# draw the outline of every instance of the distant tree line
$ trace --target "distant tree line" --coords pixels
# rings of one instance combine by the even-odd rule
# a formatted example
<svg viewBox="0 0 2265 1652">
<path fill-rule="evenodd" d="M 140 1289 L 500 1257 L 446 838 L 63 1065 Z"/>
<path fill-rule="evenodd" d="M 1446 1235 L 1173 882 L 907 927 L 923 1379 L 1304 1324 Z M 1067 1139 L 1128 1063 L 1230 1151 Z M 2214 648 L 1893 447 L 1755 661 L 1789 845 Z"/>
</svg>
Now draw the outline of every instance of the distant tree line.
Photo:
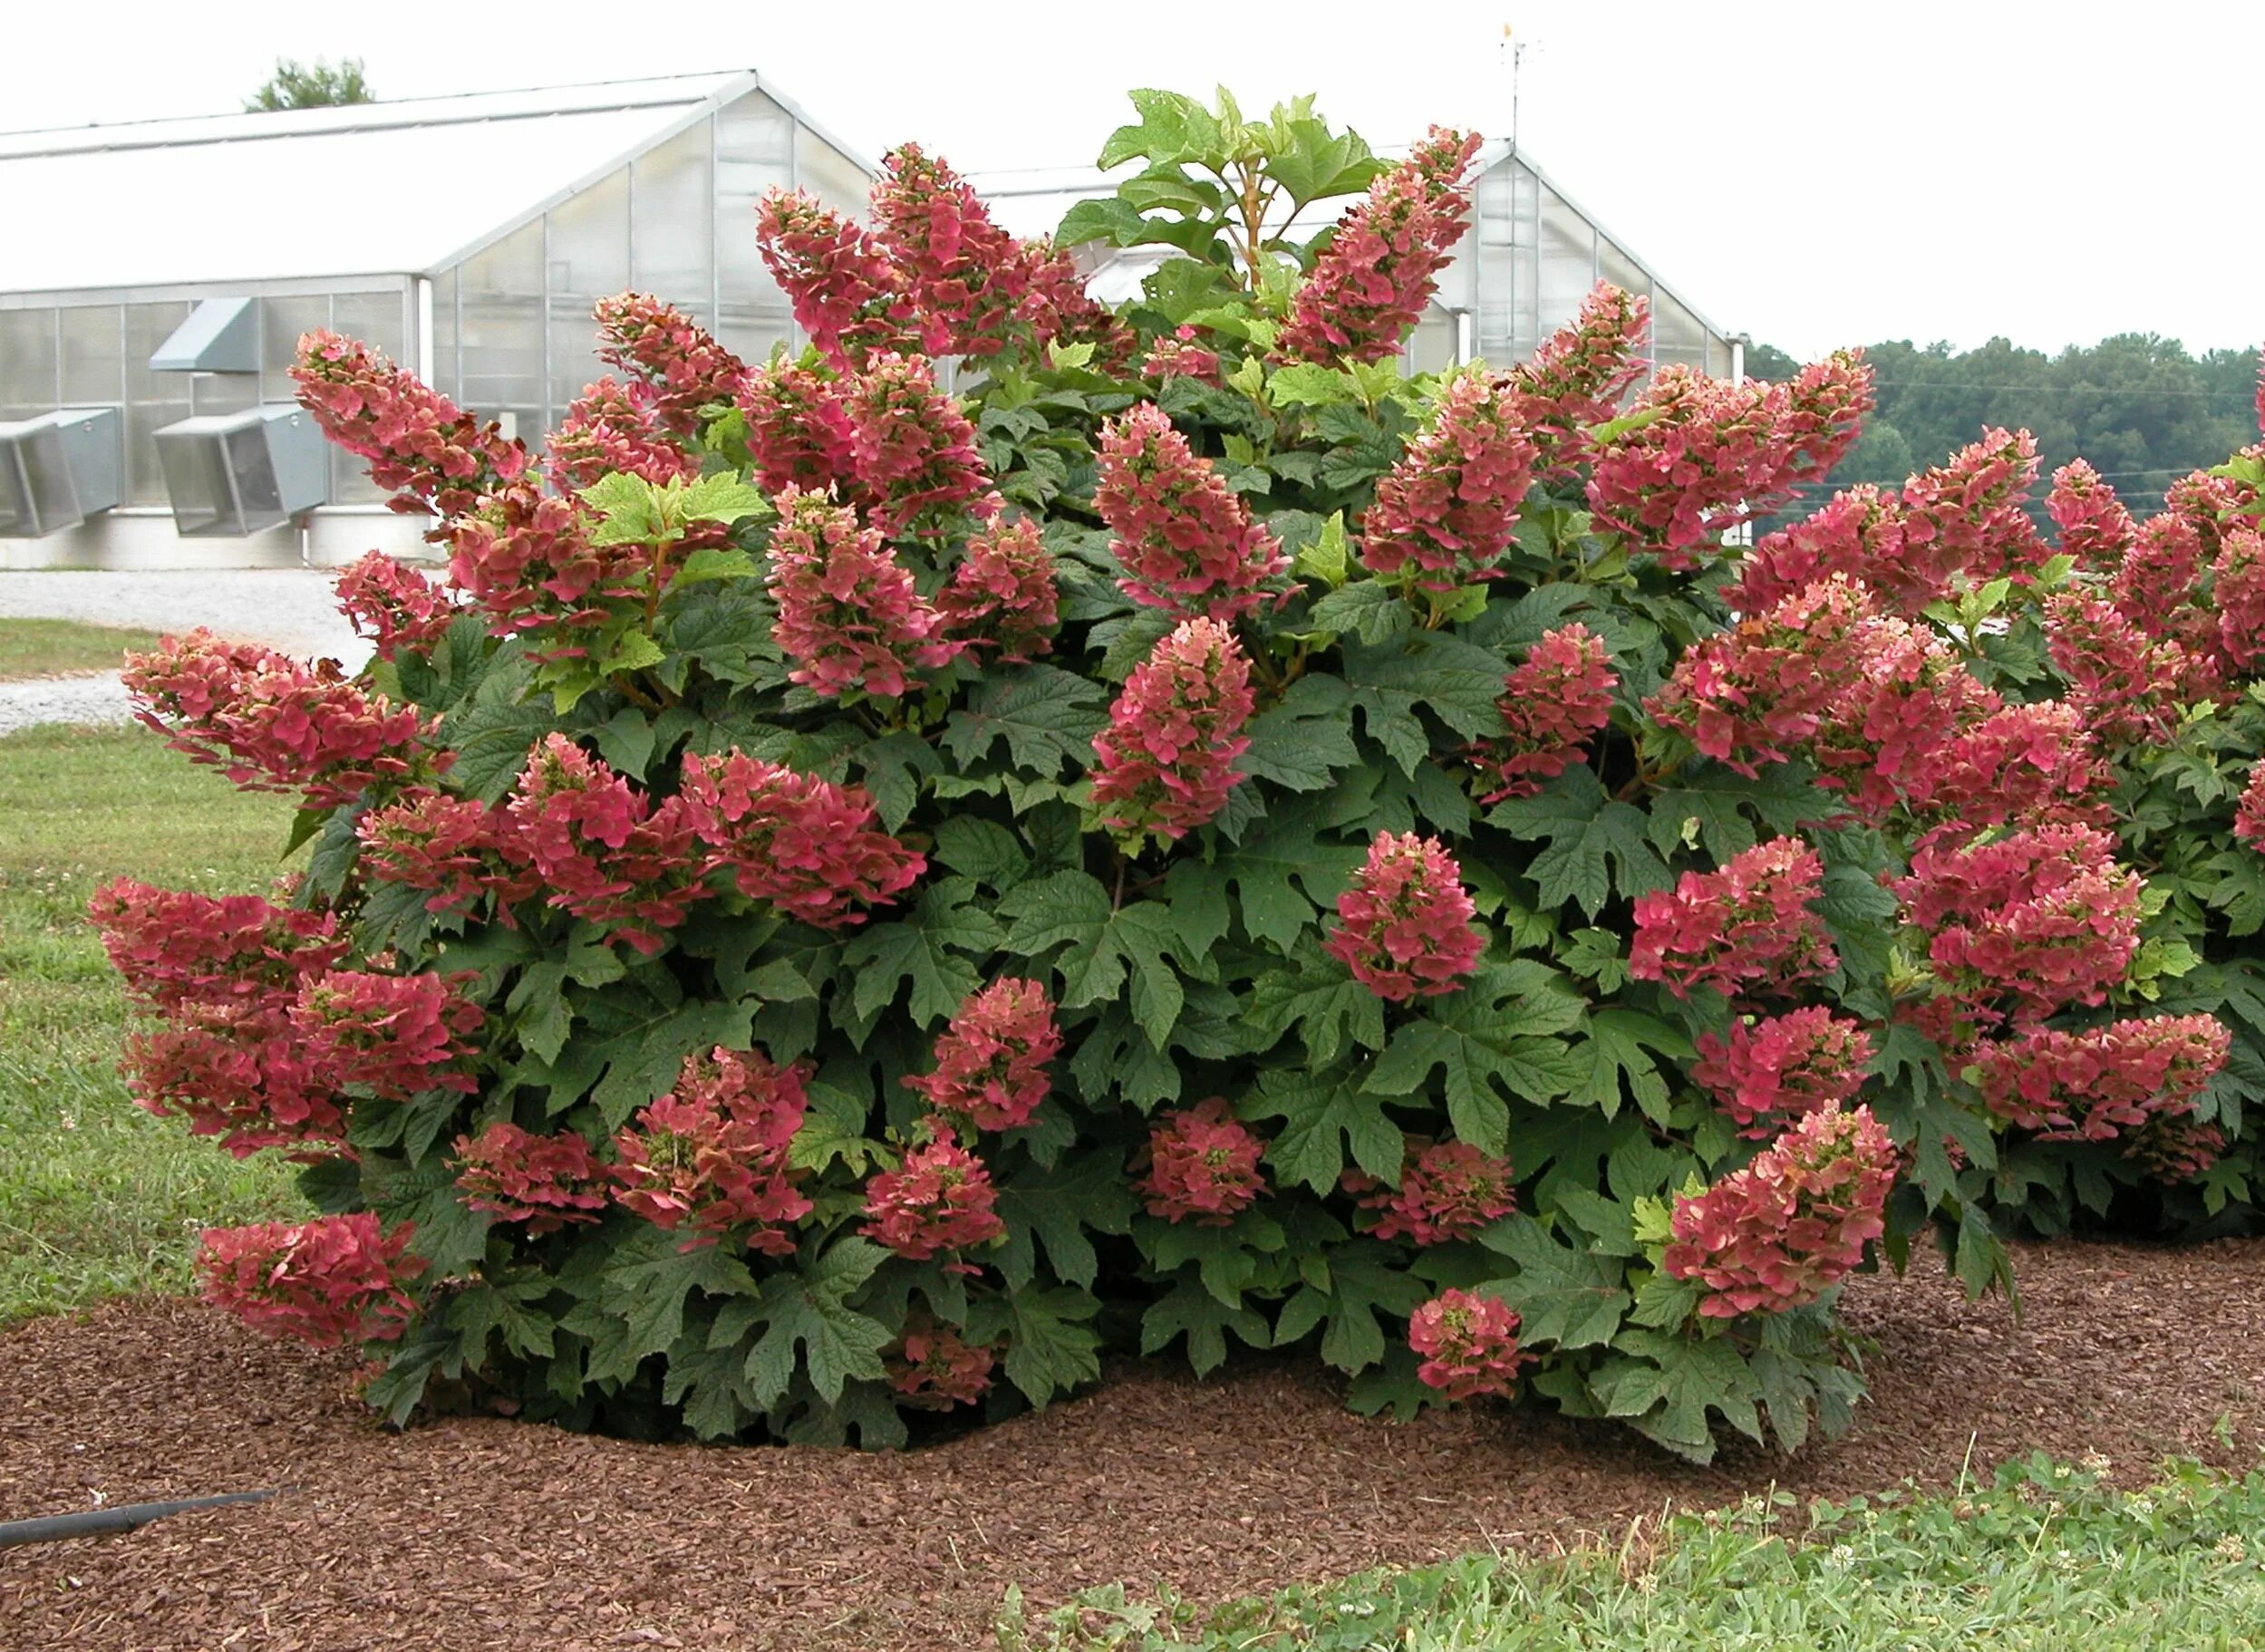
<svg viewBox="0 0 2265 1652">
<path fill-rule="evenodd" d="M 2192 470 L 2222 463 L 2231 451 L 2259 440 L 2255 401 L 2260 354 L 2256 349 L 2217 349 L 2192 356 L 2179 342 L 2153 334 L 2127 333 L 2050 354 L 1999 339 L 1958 353 L 1944 343 L 1918 347 L 1905 340 L 1872 344 L 1866 353 L 1878 373 L 1879 405 L 1857 444 L 1826 480 L 1806 490 L 1811 507 L 1839 488 L 1867 481 L 1892 487 L 1973 440 L 1987 425 L 2031 430 L 2042 453 L 2039 502 L 2053 469 L 2081 455 L 2107 478 L 2136 516 L 2153 514 L 2168 486 Z M 1790 376 L 1799 362 L 1775 346 L 1757 343 L 1746 352 L 1747 374 L 1769 380 Z"/>
</svg>

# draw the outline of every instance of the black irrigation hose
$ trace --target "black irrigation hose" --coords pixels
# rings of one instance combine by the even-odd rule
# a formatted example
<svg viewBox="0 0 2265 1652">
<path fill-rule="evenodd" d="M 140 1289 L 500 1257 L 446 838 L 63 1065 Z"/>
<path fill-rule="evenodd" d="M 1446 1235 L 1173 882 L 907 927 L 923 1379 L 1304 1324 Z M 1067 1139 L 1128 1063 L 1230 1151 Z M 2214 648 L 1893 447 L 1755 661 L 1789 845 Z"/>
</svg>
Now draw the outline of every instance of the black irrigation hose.
<svg viewBox="0 0 2265 1652">
<path fill-rule="evenodd" d="M 0 1523 L 0 1548 L 131 1531 L 163 1517 L 189 1511 L 264 1502 L 278 1494 L 274 1489 L 172 1501 L 139 1503 Z"/>
</svg>

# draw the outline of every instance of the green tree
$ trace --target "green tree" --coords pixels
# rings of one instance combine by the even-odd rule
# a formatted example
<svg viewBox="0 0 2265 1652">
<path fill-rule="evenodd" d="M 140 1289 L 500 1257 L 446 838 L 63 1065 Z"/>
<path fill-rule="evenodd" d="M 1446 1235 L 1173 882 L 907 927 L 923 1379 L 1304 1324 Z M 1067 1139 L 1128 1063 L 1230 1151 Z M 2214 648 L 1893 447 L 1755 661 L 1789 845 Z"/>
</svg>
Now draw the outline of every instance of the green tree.
<svg viewBox="0 0 2265 1652">
<path fill-rule="evenodd" d="M 376 101 L 365 79 L 363 60 L 345 57 L 334 67 L 318 57 L 310 66 L 288 58 L 278 58 L 274 74 L 244 106 L 247 113 L 366 103 Z"/>
</svg>

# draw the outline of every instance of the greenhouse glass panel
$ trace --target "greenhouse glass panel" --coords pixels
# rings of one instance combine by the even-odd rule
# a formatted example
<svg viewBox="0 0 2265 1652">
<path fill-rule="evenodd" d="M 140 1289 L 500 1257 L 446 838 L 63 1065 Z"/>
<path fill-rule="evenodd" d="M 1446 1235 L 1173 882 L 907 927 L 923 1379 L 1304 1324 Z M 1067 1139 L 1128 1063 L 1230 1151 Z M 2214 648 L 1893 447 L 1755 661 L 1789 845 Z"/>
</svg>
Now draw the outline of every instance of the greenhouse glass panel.
<svg viewBox="0 0 2265 1652">
<path fill-rule="evenodd" d="M 1410 373 L 1437 372 L 1455 365 L 1458 328 L 1455 315 L 1435 304 L 1428 306 L 1402 345 L 1402 362 Z"/>
<path fill-rule="evenodd" d="M 51 308 L 0 311 L 0 422 L 15 421 L 53 410 L 59 405 L 59 353 L 56 311 Z"/>
<path fill-rule="evenodd" d="M 711 123 L 705 120 L 633 162 L 631 194 L 633 232 L 631 287 L 654 294 L 706 323 L 712 310 L 715 202 L 711 167 Z M 751 219 L 731 227 L 751 237 Z"/>
<path fill-rule="evenodd" d="M 768 190 L 794 184 L 794 122 L 778 104 L 760 94 L 749 94 L 721 110 L 714 118 L 714 145 L 716 291 L 719 304 L 715 332 L 725 345 L 748 361 L 760 361 L 767 356 L 774 343 L 792 338 L 793 327 L 787 299 L 761 262 L 755 237 L 756 207 Z"/>
<path fill-rule="evenodd" d="M 1654 285 L 1650 275 L 1616 244 L 1600 235 L 1597 241 L 1597 278 L 1631 293 L 1650 298 L 1654 295 Z"/>
<path fill-rule="evenodd" d="M 543 222 L 538 219 L 464 261 L 456 271 L 460 287 L 460 342 L 462 385 L 461 402 L 485 418 L 508 419 L 514 433 L 533 443 L 544 430 L 545 379 L 543 293 Z"/>
<path fill-rule="evenodd" d="M 119 305 L 63 307 L 58 314 L 62 376 L 61 401 L 63 405 L 121 405 L 123 401 L 123 376 L 121 313 Z"/>
<path fill-rule="evenodd" d="M 1541 274 L 1535 285 L 1535 324 L 1544 333 L 1554 333 L 1580 313 L 1581 302 L 1596 284 L 1596 227 L 1572 208 L 1555 190 L 1544 186 L 1541 191 L 1541 219 L 1538 244 L 1541 249 Z"/>
<path fill-rule="evenodd" d="M 795 167 L 797 186 L 816 196 L 823 204 L 862 220 L 867 214 L 872 180 L 861 167 L 807 127 L 797 124 L 795 130 Z"/>
<path fill-rule="evenodd" d="M 193 411 L 188 374 L 150 370 L 148 361 L 194 308 L 187 302 L 130 304 L 124 307 L 125 478 L 124 502 L 131 506 L 165 506 L 169 500 L 157 459 L 154 438 L 157 430 L 189 418 Z"/>
<path fill-rule="evenodd" d="M 460 373 L 457 346 L 457 277 L 454 270 L 445 271 L 430 282 L 431 299 L 431 346 L 432 384 L 443 393 L 454 400 L 460 392 Z"/>
<path fill-rule="evenodd" d="M 598 339 L 592 309 L 599 299 L 615 295 L 630 286 L 629 169 L 624 167 L 551 210 L 547 251 L 549 297 L 547 425 L 562 418 L 566 408 L 592 382 L 611 371 L 597 356 Z"/>
<path fill-rule="evenodd" d="M 189 380 L 192 415 L 209 415 L 239 412 L 256 405 L 262 400 L 260 377 L 255 374 L 229 372 L 198 372 L 181 375 Z"/>
<path fill-rule="evenodd" d="M 414 369 L 414 362 L 408 359 L 402 294 L 397 290 L 368 293 L 339 293 L 330 299 L 333 330 L 376 348 L 395 363 Z M 333 446 L 328 452 L 330 502 L 344 504 L 380 503 L 391 496 L 368 478 L 365 460 Z M 273 402 L 296 400 L 294 393 L 267 397 Z"/>
<path fill-rule="evenodd" d="M 283 402 L 295 399 L 296 386 L 288 371 L 296 357 L 299 339 L 311 331 L 330 329 L 333 324 L 330 295 L 320 295 L 268 296 L 259 301 L 263 363 L 261 381 L 262 400 Z"/>
<path fill-rule="evenodd" d="M 1656 293 L 1653 303 L 1654 360 L 1659 366 L 1679 364 L 1702 372 L 1709 371 L 1708 332 L 1696 316 L 1670 294 Z"/>
</svg>

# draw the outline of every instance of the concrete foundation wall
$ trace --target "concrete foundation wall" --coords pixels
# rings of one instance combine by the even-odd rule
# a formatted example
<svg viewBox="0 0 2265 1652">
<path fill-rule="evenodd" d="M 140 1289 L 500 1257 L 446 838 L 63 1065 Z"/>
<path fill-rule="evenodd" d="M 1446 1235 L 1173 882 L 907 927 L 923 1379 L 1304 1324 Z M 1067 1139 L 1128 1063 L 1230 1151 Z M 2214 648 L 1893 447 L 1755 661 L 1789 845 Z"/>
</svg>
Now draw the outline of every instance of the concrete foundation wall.
<svg viewBox="0 0 2265 1652">
<path fill-rule="evenodd" d="M 421 539 L 427 519 L 406 517 L 382 509 L 329 508 L 312 513 L 304 529 L 288 526 L 246 538 L 182 538 L 169 512 L 121 509 L 98 515 L 80 526 L 36 539 L 0 538 L 0 569 L 76 568 L 140 571 L 343 566 L 374 548 L 408 559 L 437 560 L 436 549 Z"/>
</svg>

